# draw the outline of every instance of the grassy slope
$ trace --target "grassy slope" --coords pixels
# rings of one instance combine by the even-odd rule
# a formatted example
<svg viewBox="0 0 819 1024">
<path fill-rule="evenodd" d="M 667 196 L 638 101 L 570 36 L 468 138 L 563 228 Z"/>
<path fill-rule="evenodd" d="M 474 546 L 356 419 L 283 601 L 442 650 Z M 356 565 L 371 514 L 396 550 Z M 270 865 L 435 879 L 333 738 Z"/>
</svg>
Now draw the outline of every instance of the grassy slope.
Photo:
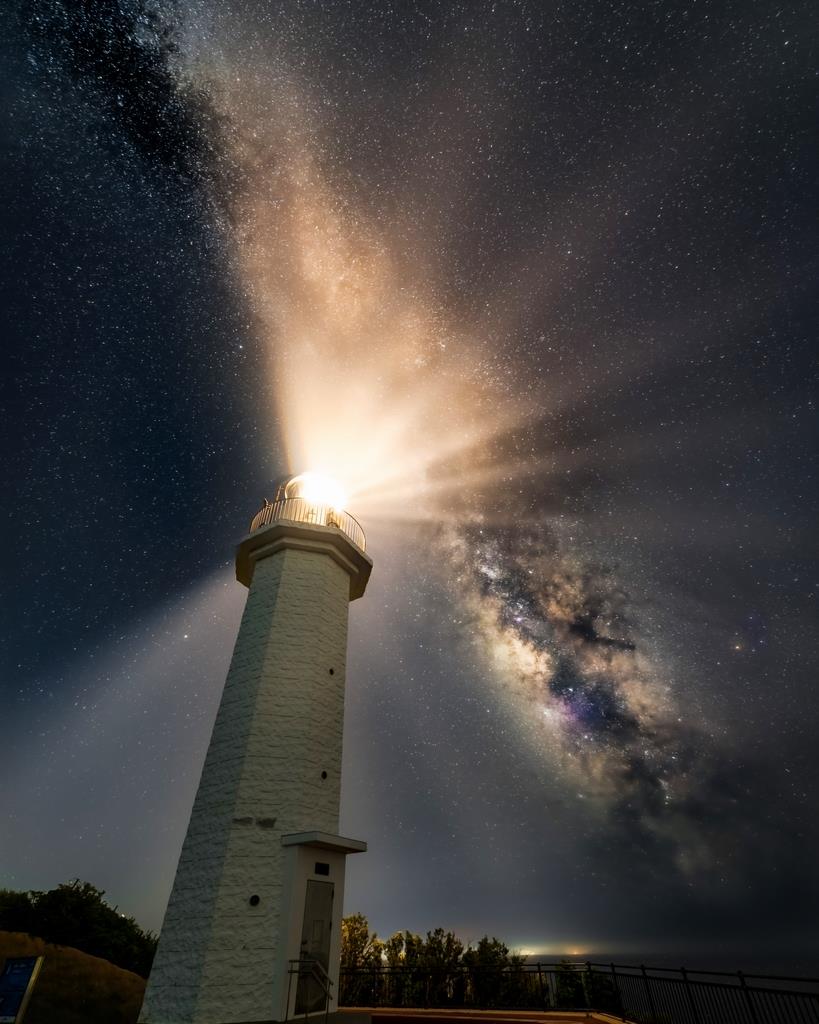
<svg viewBox="0 0 819 1024">
<path fill-rule="evenodd" d="M 136 1022 L 145 986 L 145 980 L 137 975 L 70 947 L 54 946 L 22 933 L 0 931 L 0 963 L 7 957 L 44 955 L 45 959 L 25 1017 L 25 1024 L 132 1024 Z"/>
</svg>

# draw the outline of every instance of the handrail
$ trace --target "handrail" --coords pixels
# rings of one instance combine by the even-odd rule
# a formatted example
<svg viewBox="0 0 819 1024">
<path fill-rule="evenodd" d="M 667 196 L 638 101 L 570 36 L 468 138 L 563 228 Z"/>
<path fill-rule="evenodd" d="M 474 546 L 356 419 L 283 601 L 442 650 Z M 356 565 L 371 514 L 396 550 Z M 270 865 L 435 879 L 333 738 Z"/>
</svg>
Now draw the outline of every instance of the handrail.
<svg viewBox="0 0 819 1024">
<path fill-rule="evenodd" d="M 733 1024 L 794 1024 L 795 1020 L 819 1024 L 819 978 L 665 967 L 585 961 L 527 961 L 523 963 L 485 964 L 454 963 L 446 965 L 389 966 L 383 963 L 359 968 L 342 967 L 339 980 L 339 1005 L 347 1006 L 427 1007 L 449 1009 L 594 1010 L 643 1024 L 719 1024 L 730 1019 Z"/>
<path fill-rule="evenodd" d="M 328 1019 L 331 996 L 331 988 L 334 983 L 324 966 L 316 959 L 308 957 L 300 957 L 302 958 L 289 960 L 287 1004 L 285 1018 L 286 1022 L 289 1012 L 291 986 L 292 975 L 297 975 L 299 979 L 309 977 L 319 985 L 325 997 L 325 1005 L 324 1012 L 326 1024 Z M 305 1009 L 305 1020 L 308 1015 Z M 303 970 L 307 967 L 308 971 Z"/>
<path fill-rule="evenodd" d="M 300 968 L 305 965 L 310 965 L 310 971 L 320 985 L 327 996 L 330 997 L 330 988 L 333 984 L 333 980 L 323 966 L 320 961 L 312 958 L 305 957 L 298 960 L 294 960 L 288 961 L 292 964 L 298 964 Z M 302 970 L 299 970 L 300 975 Z"/>
<path fill-rule="evenodd" d="M 360 524 L 351 514 L 325 505 L 317 505 L 300 497 L 278 498 L 272 503 L 266 500 L 263 507 L 254 517 L 250 525 L 250 533 L 278 521 L 284 521 L 302 524 L 334 527 L 340 530 L 363 551 L 366 547 L 365 534 Z"/>
<path fill-rule="evenodd" d="M 745 979 L 755 979 L 785 981 L 819 985 L 819 978 L 801 976 L 757 974 L 742 972 Z M 685 968 L 688 974 L 737 977 L 738 971 L 718 971 L 711 969 Z M 609 969 L 611 964 L 597 961 L 571 961 L 572 966 L 584 968 L 588 966 Z M 680 968 L 675 967 L 645 965 L 645 969 L 649 971 L 679 974 Z M 619 964 L 615 965 L 618 970 L 624 970 L 641 971 L 643 965 Z"/>
</svg>

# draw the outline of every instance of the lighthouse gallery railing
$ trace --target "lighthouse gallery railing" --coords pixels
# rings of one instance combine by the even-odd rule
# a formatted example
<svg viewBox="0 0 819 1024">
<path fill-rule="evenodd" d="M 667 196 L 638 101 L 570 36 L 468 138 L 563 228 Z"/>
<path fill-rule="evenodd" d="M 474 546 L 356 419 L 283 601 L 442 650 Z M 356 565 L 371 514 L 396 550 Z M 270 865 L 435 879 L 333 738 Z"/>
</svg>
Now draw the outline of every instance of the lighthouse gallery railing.
<svg viewBox="0 0 819 1024">
<path fill-rule="evenodd" d="M 355 518 L 347 512 L 336 510 L 330 506 L 314 504 L 303 498 L 292 497 L 280 499 L 273 502 L 267 502 L 252 520 L 250 527 L 251 532 L 279 521 L 286 521 L 309 525 L 331 526 L 339 529 L 362 550 L 365 550 L 366 541 L 363 529 Z"/>
</svg>

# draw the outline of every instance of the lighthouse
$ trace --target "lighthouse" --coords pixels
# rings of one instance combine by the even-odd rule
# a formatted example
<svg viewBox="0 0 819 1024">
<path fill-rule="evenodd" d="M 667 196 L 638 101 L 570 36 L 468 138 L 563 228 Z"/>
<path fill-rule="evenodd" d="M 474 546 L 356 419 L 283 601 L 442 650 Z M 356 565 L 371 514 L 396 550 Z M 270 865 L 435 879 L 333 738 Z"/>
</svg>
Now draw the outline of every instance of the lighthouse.
<svg viewBox="0 0 819 1024">
<path fill-rule="evenodd" d="M 334 1009 L 337 1003 L 341 921 L 346 856 L 367 850 L 363 841 L 338 836 L 347 635 L 349 602 L 363 596 L 372 568 L 361 526 L 344 508 L 345 498 L 333 482 L 308 472 L 281 483 L 272 502 L 266 501 L 236 549 L 236 577 L 249 591 L 139 1018 L 142 1024 L 221 1024 L 281 1021 Z"/>
</svg>

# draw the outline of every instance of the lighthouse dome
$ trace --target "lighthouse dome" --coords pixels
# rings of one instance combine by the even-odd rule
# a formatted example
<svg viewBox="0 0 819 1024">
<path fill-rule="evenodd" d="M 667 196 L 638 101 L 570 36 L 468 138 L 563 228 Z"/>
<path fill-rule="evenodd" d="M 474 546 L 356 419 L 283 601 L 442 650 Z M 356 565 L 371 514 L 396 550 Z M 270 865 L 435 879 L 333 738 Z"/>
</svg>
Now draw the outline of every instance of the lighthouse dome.
<svg viewBox="0 0 819 1024">
<path fill-rule="evenodd" d="M 364 533 L 358 521 L 345 510 L 347 498 L 341 485 L 333 479 L 314 472 L 306 472 L 283 479 L 277 486 L 273 503 L 265 499 L 264 505 L 251 522 L 251 532 L 281 521 L 306 525 L 330 527 L 340 530 L 364 552 L 366 543 Z"/>
</svg>

